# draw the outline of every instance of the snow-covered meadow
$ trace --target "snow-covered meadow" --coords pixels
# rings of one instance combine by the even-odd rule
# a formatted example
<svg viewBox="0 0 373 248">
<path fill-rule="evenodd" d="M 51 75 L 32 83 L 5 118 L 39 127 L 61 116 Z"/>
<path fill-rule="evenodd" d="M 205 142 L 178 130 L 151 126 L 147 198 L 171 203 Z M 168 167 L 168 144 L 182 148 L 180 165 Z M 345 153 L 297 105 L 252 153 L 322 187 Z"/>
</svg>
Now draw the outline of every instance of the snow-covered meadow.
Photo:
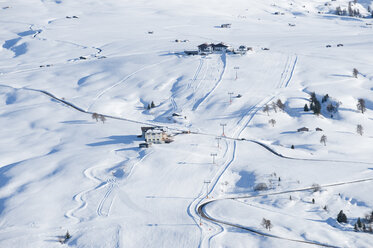
<svg viewBox="0 0 373 248">
<path fill-rule="evenodd" d="M 305 241 L 335 247 L 370 247 L 373 242 L 373 233 L 353 231 L 355 222 L 373 210 L 372 181 L 355 182 L 373 178 L 373 93 L 373 32 L 373 21 L 368 11 L 373 5 L 372 1 L 360 0 L 351 6 L 360 11 L 361 17 L 341 16 L 334 14 L 337 7 L 348 8 L 348 1 L 300 0 L 225 1 L 221 0 L 192 1 L 168 0 L 141 1 L 55 0 L 1 0 L 0 8 L 0 125 L 0 247 L 309 247 L 316 245 L 296 242 Z M 215 43 L 224 42 L 236 48 L 245 45 L 254 49 L 245 55 L 221 53 L 204 56 L 185 56 L 183 50 L 194 50 L 204 42 Z M 175 141 L 169 144 L 154 144 L 149 149 L 139 148 L 141 126 L 156 125 L 168 128 Z M 322 104 L 320 116 L 303 110 L 313 91 L 320 102 L 327 93 L 329 99 Z M 248 228 L 277 238 L 260 235 L 227 225 L 216 223 L 200 217 L 197 207 L 208 201 L 203 212 L 213 219 Z M 320 190 L 295 191 L 276 195 L 265 194 L 308 188 L 315 184 L 322 185 Z M 336 218 L 341 209 L 348 216 L 348 224 L 338 223 Z M 274 227 L 269 231 L 260 225 L 263 218 L 270 219 Z M 365 99 L 366 109 L 363 115 L 356 107 L 359 98 Z M 107 116 L 105 123 L 92 119 L 92 112 Z M 265 183 L 269 189 L 260 192 L 253 190 L 258 183 Z M 327 112 L 327 104 L 338 104 L 338 112 Z M 64 245 L 59 242 L 68 229 L 71 236 Z M 284 111 L 272 106 L 280 99 L 284 106 Z M 364 128 L 361 136 L 355 131 L 359 123 Z M 232 28 L 219 28 L 222 23 L 232 23 Z M 296 132 L 301 127 L 309 127 L 309 132 Z M 353 77 L 353 68 L 358 69 L 357 79 Z M 324 134 L 327 138 L 324 143 L 319 141 Z M 155 108 L 146 109 L 152 101 Z M 262 110 L 268 104 L 268 113 Z M 192 133 L 179 134 L 181 130 Z"/>
</svg>

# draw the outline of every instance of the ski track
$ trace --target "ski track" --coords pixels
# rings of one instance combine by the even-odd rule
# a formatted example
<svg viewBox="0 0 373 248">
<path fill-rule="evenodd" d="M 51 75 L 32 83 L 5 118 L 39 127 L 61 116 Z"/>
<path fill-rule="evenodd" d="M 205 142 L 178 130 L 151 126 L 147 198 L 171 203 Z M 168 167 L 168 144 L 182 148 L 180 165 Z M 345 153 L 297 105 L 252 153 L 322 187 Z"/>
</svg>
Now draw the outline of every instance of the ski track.
<svg viewBox="0 0 373 248">
<path fill-rule="evenodd" d="M 161 64 L 169 61 L 173 59 L 174 58 L 168 58 L 170 59 L 166 59 L 160 62 L 145 66 L 137 70 L 126 76 L 116 83 L 106 88 L 102 91 L 94 98 L 92 102 L 87 109 L 86 112 L 90 111 L 90 110 L 96 102 L 98 100 L 105 94 L 109 91 L 121 84 L 125 82 L 132 77 L 138 73 L 144 70 L 149 68 L 154 67 Z"/>
<path fill-rule="evenodd" d="M 198 109 L 207 99 L 216 89 L 220 84 L 222 80 L 226 70 L 226 66 L 227 62 L 226 55 L 224 52 L 221 56 L 221 59 L 223 63 L 223 68 L 218 80 L 217 81 L 212 90 L 208 92 L 205 96 L 198 100 L 194 105 L 192 109 L 193 111 L 197 111 Z"/>
</svg>

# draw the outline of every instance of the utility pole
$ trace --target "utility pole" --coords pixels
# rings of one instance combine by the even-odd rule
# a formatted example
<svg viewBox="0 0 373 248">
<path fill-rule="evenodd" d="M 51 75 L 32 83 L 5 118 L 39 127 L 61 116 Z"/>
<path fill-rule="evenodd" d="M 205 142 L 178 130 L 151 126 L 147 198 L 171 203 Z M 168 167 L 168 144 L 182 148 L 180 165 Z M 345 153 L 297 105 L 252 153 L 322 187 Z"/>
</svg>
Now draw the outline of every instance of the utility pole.
<svg viewBox="0 0 373 248">
<path fill-rule="evenodd" d="M 238 78 L 238 71 L 239 67 L 237 66 L 235 67 L 234 68 L 236 72 L 236 75 L 235 80 L 239 79 Z"/>
<path fill-rule="evenodd" d="M 221 137 L 217 137 L 215 138 L 217 141 L 217 147 L 220 148 L 220 143 Z"/>
<path fill-rule="evenodd" d="M 228 94 L 230 97 L 230 105 L 232 102 L 232 95 L 235 93 L 231 92 L 228 92 Z"/>
<path fill-rule="evenodd" d="M 225 136 L 224 127 L 228 124 L 223 123 L 225 124 L 221 123 L 220 126 L 222 126 L 222 131 L 223 129 L 222 136 Z"/>
<path fill-rule="evenodd" d="M 211 153 L 210 155 L 212 156 L 213 160 L 213 164 L 215 164 L 215 157 L 218 155 L 215 153 Z"/>
<path fill-rule="evenodd" d="M 210 180 L 206 180 L 205 179 L 204 184 L 206 184 L 206 197 L 208 200 L 208 191 L 209 193 L 208 189 L 208 185 L 212 182 Z"/>
</svg>

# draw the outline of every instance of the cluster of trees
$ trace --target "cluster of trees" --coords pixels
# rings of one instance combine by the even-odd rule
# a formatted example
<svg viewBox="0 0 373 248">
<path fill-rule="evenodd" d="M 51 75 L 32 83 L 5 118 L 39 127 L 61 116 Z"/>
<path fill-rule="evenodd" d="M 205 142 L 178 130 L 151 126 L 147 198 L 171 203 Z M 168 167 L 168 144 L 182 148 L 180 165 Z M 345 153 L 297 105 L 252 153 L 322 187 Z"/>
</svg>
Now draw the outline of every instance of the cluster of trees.
<svg viewBox="0 0 373 248">
<path fill-rule="evenodd" d="M 362 17 L 362 16 L 359 9 L 357 8 L 353 8 L 352 3 L 357 4 L 358 1 L 356 0 L 352 1 L 350 1 L 347 9 L 343 8 L 343 10 L 340 6 L 336 7 L 336 13 L 337 15 L 346 16 L 346 15 L 356 17 Z M 370 7 L 369 5 L 367 10 L 371 15 L 373 18 L 373 12 Z"/>
<path fill-rule="evenodd" d="M 280 99 L 279 99 L 275 102 L 273 102 L 269 104 L 265 104 L 263 108 L 263 112 L 267 113 L 268 117 L 269 115 L 269 113 L 272 109 L 276 114 L 278 110 L 280 110 L 284 111 L 285 109 L 285 103 L 284 105 Z"/>
<path fill-rule="evenodd" d="M 373 210 L 372 212 L 366 215 L 365 218 L 361 219 L 362 218 L 358 218 L 357 221 L 354 226 L 354 230 L 356 231 L 360 231 L 373 233 L 373 229 L 372 225 L 373 221 Z"/>
<path fill-rule="evenodd" d="M 101 115 L 102 114 L 93 113 L 92 115 L 92 119 L 95 119 L 97 123 L 98 120 L 102 121 L 102 123 L 105 123 L 106 119 L 105 116 Z"/>
<path fill-rule="evenodd" d="M 365 218 L 361 218 L 359 217 L 354 225 L 354 230 L 356 231 L 360 231 L 373 233 L 373 229 L 372 225 L 373 221 L 373 210 L 372 212 L 366 215 L 365 214 Z M 337 216 L 337 221 L 340 223 L 347 223 L 347 217 L 345 213 L 344 213 L 342 209 Z"/>
<path fill-rule="evenodd" d="M 315 92 L 312 92 L 310 95 L 310 105 L 308 108 L 308 104 L 305 104 L 304 109 L 305 112 L 311 111 L 315 112 L 313 113 L 317 115 L 321 114 L 322 104 L 327 104 L 326 109 L 331 115 L 331 117 L 333 117 L 333 113 L 336 113 L 338 110 L 340 104 L 341 103 L 337 102 L 333 104 L 330 100 L 330 98 L 328 94 L 324 95 L 321 102 L 318 100 Z"/>
<path fill-rule="evenodd" d="M 310 110 L 314 112 L 314 114 L 319 115 L 321 112 L 321 104 L 318 100 L 314 91 L 310 95 L 310 106 L 309 108 L 307 104 L 305 104 L 304 109 L 305 112 L 311 111 Z"/>
<path fill-rule="evenodd" d="M 153 101 L 152 100 L 151 104 L 148 104 L 147 109 L 150 110 L 151 108 L 155 108 L 155 105 Z"/>
</svg>

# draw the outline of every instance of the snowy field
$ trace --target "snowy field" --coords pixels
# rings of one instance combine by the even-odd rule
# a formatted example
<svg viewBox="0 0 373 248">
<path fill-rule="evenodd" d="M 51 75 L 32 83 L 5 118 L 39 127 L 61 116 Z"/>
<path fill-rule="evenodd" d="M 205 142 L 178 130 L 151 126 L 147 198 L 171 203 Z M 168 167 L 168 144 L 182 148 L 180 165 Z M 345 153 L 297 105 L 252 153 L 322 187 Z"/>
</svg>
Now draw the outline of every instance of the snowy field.
<svg viewBox="0 0 373 248">
<path fill-rule="evenodd" d="M 364 217 L 373 212 L 373 69 L 373 20 L 369 11 L 373 8 L 373 1 L 361 0 L 349 5 L 359 16 L 337 15 L 336 8 L 348 9 L 349 1 L 303 0 L 208 0 L 204 1 L 156 0 L 151 1 L 105 0 L 0 0 L 0 161 L 0 247 L 235 247 L 373 247 L 372 224 Z M 245 55 L 227 53 L 187 56 L 183 50 L 194 50 L 204 42 L 213 43 L 224 42 L 236 49 L 241 45 L 253 48 Z M 168 144 L 154 144 L 149 148 L 139 148 L 141 129 L 145 126 L 163 126 L 175 141 Z M 304 110 L 305 103 L 309 108 L 312 91 L 321 103 L 321 113 L 317 115 Z M 339 223 L 336 218 L 341 209 L 347 216 L 347 223 Z M 272 227 L 269 231 L 261 225 L 263 217 L 271 221 Z M 358 98 L 365 101 L 364 114 L 357 109 Z M 359 217 L 367 229 L 353 230 Z M 92 119 L 92 112 L 105 116 L 105 122 Z M 67 231 L 72 235 L 64 244 L 60 243 Z M 273 106 L 279 99 L 283 104 L 283 110 Z M 260 191 L 254 189 L 261 183 L 268 189 Z M 231 28 L 220 28 L 223 23 L 232 23 Z M 356 132 L 358 124 L 363 128 L 361 135 Z M 298 132 L 301 127 L 307 127 L 310 131 Z M 329 112 L 328 105 L 336 108 Z M 153 101 L 155 107 L 147 109 Z"/>
</svg>

